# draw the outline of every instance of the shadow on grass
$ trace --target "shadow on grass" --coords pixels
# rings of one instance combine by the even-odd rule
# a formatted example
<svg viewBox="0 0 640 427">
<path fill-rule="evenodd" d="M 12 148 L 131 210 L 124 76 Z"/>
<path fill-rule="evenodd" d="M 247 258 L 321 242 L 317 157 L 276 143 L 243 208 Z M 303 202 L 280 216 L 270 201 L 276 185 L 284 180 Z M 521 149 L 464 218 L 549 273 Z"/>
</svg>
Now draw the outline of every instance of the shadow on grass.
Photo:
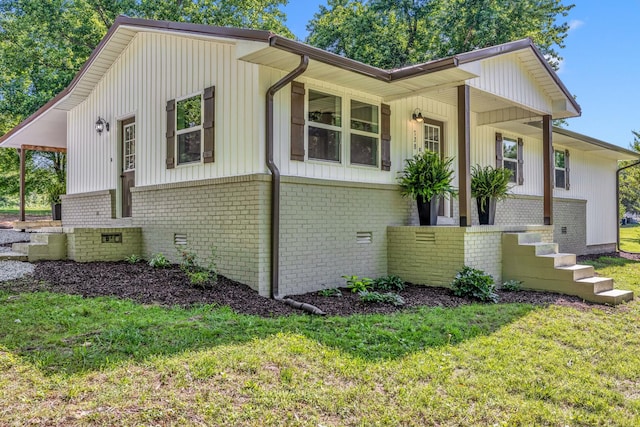
<svg viewBox="0 0 640 427">
<path fill-rule="evenodd" d="M 264 339 L 281 332 L 298 334 L 367 361 L 398 358 L 427 348 L 459 343 L 478 336 L 487 335 L 534 310 L 534 306 L 521 304 L 470 305 L 453 308 L 426 308 L 390 315 L 361 315 L 346 317 L 317 317 L 306 315 L 266 318 L 236 314 L 226 307 L 201 306 L 189 309 L 148 306 L 108 297 L 90 298 L 44 292 L 11 294 L 0 291 L 0 346 L 19 355 L 46 373 L 72 374 L 107 368 L 128 360 L 140 361 L 152 356 L 171 355 L 190 350 L 199 350 L 216 346 L 242 344 L 254 339 Z"/>
</svg>

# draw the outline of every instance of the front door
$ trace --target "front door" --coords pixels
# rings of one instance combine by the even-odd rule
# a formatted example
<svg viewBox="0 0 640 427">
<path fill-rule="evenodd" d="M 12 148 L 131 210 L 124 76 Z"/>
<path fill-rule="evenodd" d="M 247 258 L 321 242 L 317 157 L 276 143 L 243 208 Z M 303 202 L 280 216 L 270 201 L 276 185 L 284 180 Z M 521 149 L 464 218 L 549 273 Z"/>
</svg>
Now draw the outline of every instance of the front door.
<svg viewBox="0 0 640 427">
<path fill-rule="evenodd" d="M 122 172 L 121 176 L 122 182 L 122 217 L 132 217 L 132 203 L 131 188 L 135 186 L 135 165 L 136 161 L 135 150 L 136 133 L 135 118 L 131 118 L 121 122 L 122 148 Z"/>
<path fill-rule="evenodd" d="M 443 146 L 444 142 L 443 135 L 443 122 L 424 118 L 424 150 L 428 150 L 439 154 L 442 158 L 444 154 Z M 440 199 L 438 214 L 440 216 L 444 216 L 444 212 L 445 198 Z"/>
</svg>

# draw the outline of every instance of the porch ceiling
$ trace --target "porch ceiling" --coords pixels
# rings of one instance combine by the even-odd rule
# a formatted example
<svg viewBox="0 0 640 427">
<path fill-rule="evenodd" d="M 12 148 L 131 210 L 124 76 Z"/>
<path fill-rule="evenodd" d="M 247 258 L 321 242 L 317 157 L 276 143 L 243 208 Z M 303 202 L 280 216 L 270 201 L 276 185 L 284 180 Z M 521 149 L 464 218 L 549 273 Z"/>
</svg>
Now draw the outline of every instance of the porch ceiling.
<svg viewBox="0 0 640 427">
<path fill-rule="evenodd" d="M 27 124 L 14 133 L 11 137 L 0 144 L 0 148 L 19 148 L 22 146 L 33 146 L 55 148 L 66 148 L 66 111 L 54 108 L 48 110 L 39 116 L 38 120 Z"/>
</svg>

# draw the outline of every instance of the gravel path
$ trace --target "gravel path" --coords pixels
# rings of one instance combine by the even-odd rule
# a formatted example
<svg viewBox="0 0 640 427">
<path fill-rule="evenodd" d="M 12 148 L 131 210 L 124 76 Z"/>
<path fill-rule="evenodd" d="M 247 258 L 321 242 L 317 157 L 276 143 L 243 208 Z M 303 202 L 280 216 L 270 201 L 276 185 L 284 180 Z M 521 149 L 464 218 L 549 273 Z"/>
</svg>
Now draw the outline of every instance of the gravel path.
<svg viewBox="0 0 640 427">
<path fill-rule="evenodd" d="M 32 274 L 34 270 L 34 265 L 26 262 L 10 261 L 0 261 L 0 282 L 20 278 L 27 274 Z M 17 231 L 0 229 L 0 252 L 10 252 L 12 243 L 29 241 L 29 234 Z"/>
</svg>

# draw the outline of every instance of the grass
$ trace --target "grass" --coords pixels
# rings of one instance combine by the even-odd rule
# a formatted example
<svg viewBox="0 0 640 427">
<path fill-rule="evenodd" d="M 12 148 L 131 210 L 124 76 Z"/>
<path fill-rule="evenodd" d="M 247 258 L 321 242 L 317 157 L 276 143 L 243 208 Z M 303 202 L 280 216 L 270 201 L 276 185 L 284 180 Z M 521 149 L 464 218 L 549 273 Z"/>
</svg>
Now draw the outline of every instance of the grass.
<svg viewBox="0 0 640 427">
<path fill-rule="evenodd" d="M 25 215 L 36 216 L 51 216 L 51 208 L 41 207 L 43 208 L 25 208 Z M 19 208 L 0 208 L 0 214 L 7 215 L 19 215 Z"/>
<path fill-rule="evenodd" d="M 110 298 L 91 298 L 48 293 L 16 294 L 0 290 L 0 424 L 123 425 L 392 425 L 639 425 L 640 419 L 640 305 L 635 301 L 616 309 L 596 306 L 585 311 L 566 306 L 537 307 L 522 304 L 472 305 L 456 308 L 426 308 L 389 316 L 376 315 L 320 318 L 303 315 L 268 319 L 235 314 L 226 308 L 204 306 L 188 309 L 147 306 Z M 603 257 L 595 263 L 599 273 L 615 278 L 619 287 L 640 292 L 640 263 Z"/>
<path fill-rule="evenodd" d="M 620 249 L 626 252 L 640 253 L 640 224 L 628 224 L 630 225 L 620 226 Z"/>
</svg>

